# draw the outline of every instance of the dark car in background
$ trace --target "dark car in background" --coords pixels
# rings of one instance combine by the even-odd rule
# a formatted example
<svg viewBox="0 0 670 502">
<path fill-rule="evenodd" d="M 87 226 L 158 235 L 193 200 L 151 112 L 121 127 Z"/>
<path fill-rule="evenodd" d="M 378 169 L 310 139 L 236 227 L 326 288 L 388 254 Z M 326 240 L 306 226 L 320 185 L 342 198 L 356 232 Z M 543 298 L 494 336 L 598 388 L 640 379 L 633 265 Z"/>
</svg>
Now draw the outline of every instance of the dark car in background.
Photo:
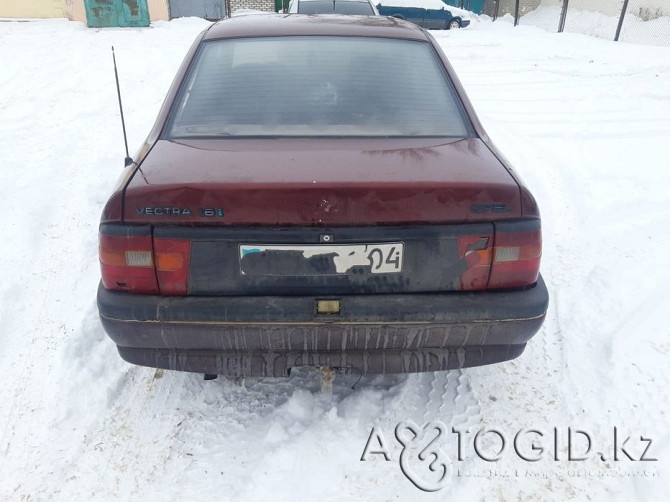
<svg viewBox="0 0 670 502">
<path fill-rule="evenodd" d="M 101 322 L 125 361 L 146 366 L 209 374 L 284 376 L 295 366 L 328 367 L 361 374 L 433 371 L 496 363 L 518 357 L 544 320 L 549 300 L 540 272 L 541 225 L 538 207 L 532 195 L 488 138 L 445 55 L 429 33 L 411 23 L 386 17 L 256 15 L 233 18 L 210 26 L 196 39 L 177 75 L 148 138 L 125 171 L 104 209 L 98 233 L 102 277 L 97 298 Z"/>
<path fill-rule="evenodd" d="M 456 29 L 463 28 L 469 25 L 470 21 L 459 16 L 453 16 L 450 10 L 444 8 L 440 9 L 429 9 L 417 7 L 385 6 L 378 3 L 377 8 L 380 15 L 394 17 L 406 20 L 418 25 L 426 29 Z"/>
</svg>

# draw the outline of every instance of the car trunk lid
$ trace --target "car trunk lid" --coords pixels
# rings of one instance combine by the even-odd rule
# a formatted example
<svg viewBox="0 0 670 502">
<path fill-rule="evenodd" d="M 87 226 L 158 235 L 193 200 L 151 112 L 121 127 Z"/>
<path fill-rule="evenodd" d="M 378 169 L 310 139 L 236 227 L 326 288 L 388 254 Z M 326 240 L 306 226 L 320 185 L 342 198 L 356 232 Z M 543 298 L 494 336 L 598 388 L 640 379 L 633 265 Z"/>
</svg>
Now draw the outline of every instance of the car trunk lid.
<svg viewBox="0 0 670 502">
<path fill-rule="evenodd" d="M 480 139 L 449 140 L 432 138 L 406 140 L 298 139 L 158 141 L 142 163 L 125 191 L 124 220 L 129 223 L 231 225 L 305 225 L 434 224 L 490 221 L 501 216 L 507 219 L 519 217 L 521 211 L 519 186 Z"/>
</svg>

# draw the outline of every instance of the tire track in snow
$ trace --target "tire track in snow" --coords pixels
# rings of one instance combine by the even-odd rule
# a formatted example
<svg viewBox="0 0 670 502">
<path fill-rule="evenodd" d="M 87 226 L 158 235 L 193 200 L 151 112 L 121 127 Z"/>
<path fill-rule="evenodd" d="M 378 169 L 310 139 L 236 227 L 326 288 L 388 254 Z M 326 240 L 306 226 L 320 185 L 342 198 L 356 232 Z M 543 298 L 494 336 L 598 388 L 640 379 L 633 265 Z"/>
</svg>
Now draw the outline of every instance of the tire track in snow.
<svg viewBox="0 0 670 502">
<path fill-rule="evenodd" d="M 184 414 L 179 408 L 184 381 L 183 376 L 163 375 L 162 370 L 152 370 L 145 368 L 130 368 L 126 373 L 108 409 L 99 417 L 100 421 L 85 431 L 77 450 L 72 453 L 68 461 L 70 467 L 66 475 L 67 482 L 77 485 L 78 489 L 90 493 L 93 498 L 109 498 L 134 499 L 148 486 L 158 482 L 162 475 L 165 464 L 171 453 L 178 428 Z M 69 500 L 66 495 L 61 500 Z"/>
<path fill-rule="evenodd" d="M 430 381 L 430 389 L 425 400 L 425 411 L 423 415 L 423 425 L 433 420 L 438 420 L 447 425 L 448 429 L 473 426 L 480 423 L 480 416 L 481 409 L 471 387 L 469 377 L 465 370 L 457 369 L 458 370 L 443 371 L 427 374 L 423 377 L 425 381 Z"/>
</svg>

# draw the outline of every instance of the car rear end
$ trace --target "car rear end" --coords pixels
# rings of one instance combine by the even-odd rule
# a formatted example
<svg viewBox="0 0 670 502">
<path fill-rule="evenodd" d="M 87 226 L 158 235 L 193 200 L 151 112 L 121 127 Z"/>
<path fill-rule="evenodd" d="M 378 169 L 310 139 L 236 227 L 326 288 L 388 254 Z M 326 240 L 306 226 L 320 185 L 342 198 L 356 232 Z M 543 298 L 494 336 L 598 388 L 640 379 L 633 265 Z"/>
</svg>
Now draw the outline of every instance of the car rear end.
<svg viewBox="0 0 670 502">
<path fill-rule="evenodd" d="M 282 376 L 297 366 L 327 366 L 360 373 L 397 373 L 441 370 L 501 362 L 518 356 L 544 320 L 548 295 L 539 273 L 542 228 L 534 200 L 480 134 L 446 62 L 423 32 L 382 20 L 384 36 L 368 37 L 370 30 L 357 24 L 343 39 L 341 23 L 318 23 L 305 34 L 303 25 L 264 25 L 261 39 L 220 37 L 213 33 L 197 50 L 168 102 L 159 137 L 148 146 L 137 168 L 107 205 L 100 228 L 101 283 L 97 301 L 103 325 L 126 361 L 147 366 L 215 374 Z M 399 75 L 389 68 L 391 63 L 406 70 Z"/>
</svg>

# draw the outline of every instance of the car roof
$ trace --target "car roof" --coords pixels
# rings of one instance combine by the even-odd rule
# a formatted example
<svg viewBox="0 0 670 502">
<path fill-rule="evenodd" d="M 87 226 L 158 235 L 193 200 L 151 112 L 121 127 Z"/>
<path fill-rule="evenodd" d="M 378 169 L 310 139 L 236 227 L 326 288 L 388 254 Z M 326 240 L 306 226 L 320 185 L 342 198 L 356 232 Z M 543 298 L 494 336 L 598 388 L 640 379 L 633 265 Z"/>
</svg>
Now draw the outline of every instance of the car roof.
<svg viewBox="0 0 670 502">
<path fill-rule="evenodd" d="M 396 18 L 377 16 L 325 15 L 275 14 L 262 15 L 260 14 L 228 18 L 212 25 L 205 35 L 203 40 L 209 40 L 223 38 L 237 38 L 287 36 L 308 36 L 312 35 L 377 37 L 406 39 L 410 40 L 429 41 L 428 35 L 417 25 Z"/>
</svg>

